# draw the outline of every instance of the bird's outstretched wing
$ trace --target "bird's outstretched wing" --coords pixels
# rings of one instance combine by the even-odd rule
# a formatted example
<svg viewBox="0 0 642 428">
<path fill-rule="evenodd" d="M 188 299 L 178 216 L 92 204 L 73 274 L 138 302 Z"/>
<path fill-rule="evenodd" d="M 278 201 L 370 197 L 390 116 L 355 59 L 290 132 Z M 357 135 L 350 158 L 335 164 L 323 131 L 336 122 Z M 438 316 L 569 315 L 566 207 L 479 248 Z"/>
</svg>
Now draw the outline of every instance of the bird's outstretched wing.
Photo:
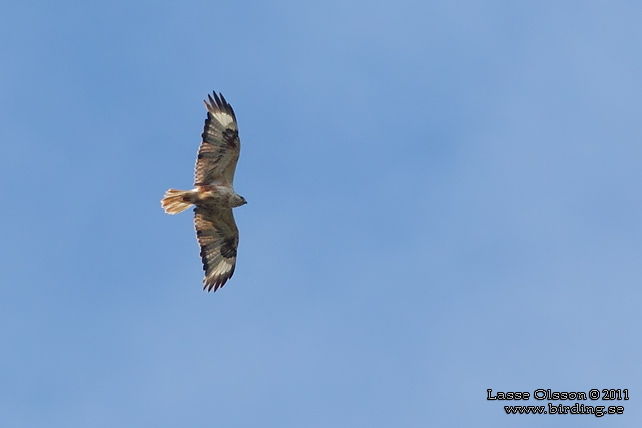
<svg viewBox="0 0 642 428">
<path fill-rule="evenodd" d="M 204 101 L 208 111 L 202 136 L 202 142 L 199 148 L 195 171 L 195 185 L 210 185 L 214 184 L 232 186 L 236 167 L 240 151 L 240 140 L 238 134 L 238 128 L 234 112 L 223 96 L 213 92 L 214 99 L 208 94 L 208 101 Z"/>
<path fill-rule="evenodd" d="M 205 274 L 203 289 L 209 291 L 216 290 L 224 285 L 227 280 L 232 277 L 234 272 L 239 239 L 238 231 L 231 208 L 213 208 L 195 207 L 195 227 Z"/>
</svg>

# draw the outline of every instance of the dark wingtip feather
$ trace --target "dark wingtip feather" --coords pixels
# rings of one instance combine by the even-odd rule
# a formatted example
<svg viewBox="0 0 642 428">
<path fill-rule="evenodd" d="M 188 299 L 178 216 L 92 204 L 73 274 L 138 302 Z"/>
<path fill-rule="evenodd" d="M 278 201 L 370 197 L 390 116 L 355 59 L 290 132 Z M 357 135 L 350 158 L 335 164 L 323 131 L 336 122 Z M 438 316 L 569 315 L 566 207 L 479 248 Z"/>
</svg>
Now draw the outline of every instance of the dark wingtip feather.
<svg viewBox="0 0 642 428">
<path fill-rule="evenodd" d="M 204 283 L 203 287 L 203 291 L 212 292 L 216 292 L 220 288 L 222 288 L 231 277 L 234 271 L 234 267 L 233 267 L 230 274 L 222 277 L 217 277 L 214 281 L 209 282 L 206 277 L 203 281 Z"/>
<path fill-rule="evenodd" d="M 222 104 L 220 99 L 216 92 L 217 91 L 213 91 L 213 94 L 216 101 L 216 105 L 220 108 L 218 109 L 222 109 Z"/>
<path fill-rule="evenodd" d="M 207 96 L 209 101 L 209 105 L 212 107 L 216 106 L 216 105 L 214 101 L 210 95 L 208 94 Z M 207 106 L 207 101 L 204 100 L 204 101 L 206 104 Z"/>
<path fill-rule="evenodd" d="M 213 91 L 212 94 L 214 98 L 209 94 L 207 96 L 210 104 L 204 99 L 205 104 L 213 109 L 229 113 L 236 121 L 235 113 L 231 105 L 227 102 L 222 93 L 218 93 L 218 95 L 216 91 Z"/>
</svg>

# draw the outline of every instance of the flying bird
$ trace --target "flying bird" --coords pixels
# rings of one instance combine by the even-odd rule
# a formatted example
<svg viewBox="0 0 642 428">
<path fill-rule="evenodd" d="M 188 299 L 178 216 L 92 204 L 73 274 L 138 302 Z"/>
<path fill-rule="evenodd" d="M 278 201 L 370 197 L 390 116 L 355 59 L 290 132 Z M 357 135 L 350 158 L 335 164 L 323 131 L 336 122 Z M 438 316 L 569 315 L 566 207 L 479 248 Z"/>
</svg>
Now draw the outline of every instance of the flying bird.
<svg viewBox="0 0 642 428">
<path fill-rule="evenodd" d="M 161 204 L 166 213 L 173 215 L 182 212 L 194 205 L 194 223 L 205 275 L 203 281 L 203 290 L 214 291 L 223 286 L 233 275 L 235 268 L 239 238 L 238 230 L 233 215 L 232 209 L 246 204 L 246 200 L 235 192 L 233 186 L 234 175 L 240 152 L 240 142 L 235 114 L 231 106 L 222 95 L 213 91 L 213 98 L 208 94 L 208 100 L 203 100 L 208 112 L 196 161 L 194 189 L 186 191 L 169 189 L 161 200 Z"/>
</svg>

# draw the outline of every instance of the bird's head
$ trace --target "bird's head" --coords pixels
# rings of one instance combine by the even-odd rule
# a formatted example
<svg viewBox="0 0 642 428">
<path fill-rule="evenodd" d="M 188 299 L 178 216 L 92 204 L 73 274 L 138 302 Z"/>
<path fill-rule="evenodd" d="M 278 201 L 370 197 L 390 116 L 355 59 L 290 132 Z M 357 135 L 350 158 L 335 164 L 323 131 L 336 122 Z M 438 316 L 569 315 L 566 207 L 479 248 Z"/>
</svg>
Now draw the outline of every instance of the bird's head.
<svg viewBox="0 0 642 428">
<path fill-rule="evenodd" d="M 246 204 L 247 202 L 244 197 L 240 196 L 241 195 L 235 194 L 233 200 L 233 207 L 238 207 Z"/>
</svg>

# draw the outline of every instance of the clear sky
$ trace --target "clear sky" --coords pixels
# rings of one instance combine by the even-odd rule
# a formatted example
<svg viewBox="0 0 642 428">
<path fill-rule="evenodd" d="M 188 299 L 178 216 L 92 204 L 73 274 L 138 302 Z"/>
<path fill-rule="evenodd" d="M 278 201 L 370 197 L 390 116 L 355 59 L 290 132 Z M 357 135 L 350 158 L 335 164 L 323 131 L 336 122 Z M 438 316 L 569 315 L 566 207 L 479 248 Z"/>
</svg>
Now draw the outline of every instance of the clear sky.
<svg viewBox="0 0 642 428">
<path fill-rule="evenodd" d="M 7 427 L 370 427 L 490 426 L 494 427 L 641 426 L 642 138 L 642 7 L 639 2 L 553 1 L 200 1 L 133 1 L 25 1 L 4 3 L 0 20 L 0 249 L 0 422 Z M 202 99 L 213 90 L 221 91 L 237 112 L 243 146 L 234 187 L 249 203 L 234 211 L 241 235 L 235 276 L 216 294 L 201 291 L 202 268 L 190 213 L 166 216 L 158 203 L 167 187 L 189 188 L 205 115 Z M 488 388 L 498 391 L 629 389 L 630 401 L 581 401 L 586 405 L 623 405 L 624 415 L 506 415 L 502 402 L 486 400 Z M 548 405 L 532 398 L 523 405 Z"/>
</svg>

